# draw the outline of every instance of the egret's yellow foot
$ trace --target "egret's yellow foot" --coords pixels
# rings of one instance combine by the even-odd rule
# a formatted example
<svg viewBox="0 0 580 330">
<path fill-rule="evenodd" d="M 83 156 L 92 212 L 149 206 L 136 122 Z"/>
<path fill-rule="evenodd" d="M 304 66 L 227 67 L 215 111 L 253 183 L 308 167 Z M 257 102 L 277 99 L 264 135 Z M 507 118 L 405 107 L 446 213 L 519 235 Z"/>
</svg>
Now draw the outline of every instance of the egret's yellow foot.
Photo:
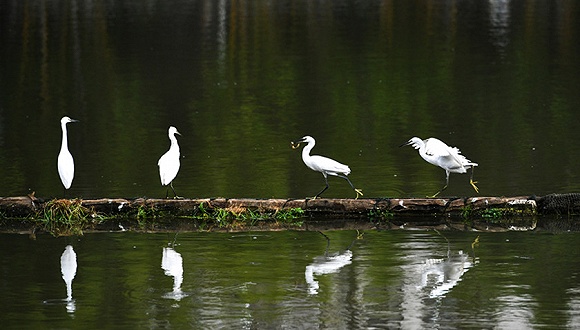
<svg viewBox="0 0 580 330">
<path fill-rule="evenodd" d="M 358 240 L 363 239 L 364 233 L 365 232 L 359 232 L 359 230 L 357 230 L 357 235 L 356 239 Z"/>
<path fill-rule="evenodd" d="M 476 248 L 474 247 L 477 246 L 479 245 L 479 234 L 472 243 L 472 249 Z"/>
<path fill-rule="evenodd" d="M 477 186 L 476 185 L 477 181 L 470 180 L 470 183 L 476 192 L 479 193 L 479 190 Z"/>
<path fill-rule="evenodd" d="M 363 196 L 362 190 L 360 189 L 356 189 L 356 188 L 354 189 L 356 193 L 357 194 L 355 199 L 358 199 L 359 195 L 362 196 Z"/>
</svg>

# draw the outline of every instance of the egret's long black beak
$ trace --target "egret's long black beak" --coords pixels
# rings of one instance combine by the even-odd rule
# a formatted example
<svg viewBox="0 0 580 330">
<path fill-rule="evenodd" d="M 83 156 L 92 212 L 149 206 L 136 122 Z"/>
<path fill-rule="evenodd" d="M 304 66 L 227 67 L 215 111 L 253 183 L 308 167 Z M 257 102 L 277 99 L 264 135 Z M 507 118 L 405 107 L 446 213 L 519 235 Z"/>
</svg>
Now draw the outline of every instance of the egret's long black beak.
<svg viewBox="0 0 580 330">
<path fill-rule="evenodd" d="M 410 139 L 408 142 L 407 140 L 407 142 L 400 145 L 399 147 L 401 147 L 409 145 L 412 143 Z"/>
</svg>

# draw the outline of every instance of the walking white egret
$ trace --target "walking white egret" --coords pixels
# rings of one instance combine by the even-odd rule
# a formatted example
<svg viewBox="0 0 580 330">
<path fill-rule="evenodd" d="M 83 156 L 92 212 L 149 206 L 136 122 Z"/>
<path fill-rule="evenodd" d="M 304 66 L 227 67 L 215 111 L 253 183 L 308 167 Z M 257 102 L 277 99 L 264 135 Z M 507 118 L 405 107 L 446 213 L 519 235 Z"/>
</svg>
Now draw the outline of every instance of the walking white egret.
<svg viewBox="0 0 580 330">
<path fill-rule="evenodd" d="M 57 165 L 60 178 L 65 189 L 65 195 L 66 193 L 66 189 L 69 189 L 72 183 L 74 176 L 74 161 L 72 156 L 68 148 L 67 129 L 65 124 L 73 122 L 79 122 L 72 119 L 67 116 L 61 118 L 62 139 L 61 148 L 58 157 Z"/>
<path fill-rule="evenodd" d="M 170 126 L 168 130 L 168 134 L 171 144 L 169 150 L 159 159 L 158 163 L 161 182 L 163 186 L 169 185 L 174 193 L 174 198 L 179 198 L 176 193 L 172 185 L 172 182 L 178 173 L 180 166 L 180 152 L 178 143 L 175 134 L 181 135 L 174 126 Z M 166 193 L 166 199 L 168 196 L 168 187 Z"/>
<path fill-rule="evenodd" d="M 430 138 L 423 140 L 417 137 L 413 137 L 406 143 L 400 146 L 410 145 L 419 150 L 419 154 L 423 159 L 432 164 L 443 168 L 446 172 L 446 183 L 444 187 L 432 197 L 435 197 L 449 186 L 449 173 L 466 173 L 467 169 L 471 168 L 471 172 L 470 183 L 477 193 L 479 193 L 479 188 L 474 184 L 478 183 L 473 181 L 473 169 L 479 164 L 472 162 L 462 155 L 459 149 L 455 147 L 450 147 L 440 140 L 436 138 Z"/>
<path fill-rule="evenodd" d="M 362 190 L 355 188 L 347 176 L 351 171 L 349 167 L 334 160 L 326 157 L 315 155 L 311 157 L 310 152 L 315 145 L 315 139 L 310 136 L 305 136 L 297 141 L 291 143 L 293 150 L 299 147 L 301 143 L 308 143 L 302 150 L 302 159 L 306 166 L 315 171 L 322 173 L 325 179 L 326 187 L 317 194 L 314 199 L 318 197 L 329 188 L 327 177 L 329 175 L 336 176 L 345 179 L 356 193 L 356 198 L 363 195 Z"/>
</svg>

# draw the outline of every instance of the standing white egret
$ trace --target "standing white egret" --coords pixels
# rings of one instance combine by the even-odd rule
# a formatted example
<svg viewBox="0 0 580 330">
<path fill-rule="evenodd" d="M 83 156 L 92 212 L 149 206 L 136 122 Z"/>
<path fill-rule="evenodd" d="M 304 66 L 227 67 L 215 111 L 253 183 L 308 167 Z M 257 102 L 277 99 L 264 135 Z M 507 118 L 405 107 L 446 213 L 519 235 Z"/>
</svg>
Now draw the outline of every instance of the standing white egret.
<svg viewBox="0 0 580 330">
<path fill-rule="evenodd" d="M 400 146 L 410 145 L 419 150 L 419 154 L 423 159 L 432 164 L 443 168 L 446 172 L 446 183 L 444 187 L 432 197 L 435 197 L 449 186 L 449 173 L 466 173 L 467 169 L 471 168 L 471 172 L 470 183 L 478 194 L 479 190 L 475 184 L 478 183 L 473 181 L 473 170 L 478 164 L 470 161 L 464 156 L 459 153 L 461 153 L 459 149 L 455 147 L 450 147 L 440 140 L 436 138 L 430 138 L 423 140 L 417 137 L 413 137 L 406 143 Z"/>
<path fill-rule="evenodd" d="M 169 185 L 173 191 L 174 195 L 174 198 L 179 198 L 178 197 L 172 185 L 172 182 L 178 173 L 180 166 L 180 152 L 178 143 L 175 134 L 181 135 L 174 126 L 170 126 L 168 130 L 168 134 L 171 144 L 169 150 L 159 159 L 158 163 L 161 182 L 163 186 Z M 166 199 L 168 196 L 168 187 L 166 193 Z"/>
<path fill-rule="evenodd" d="M 74 176 L 74 161 L 72 156 L 68 149 L 67 131 L 66 124 L 73 122 L 77 122 L 77 120 L 74 120 L 66 116 L 61 118 L 62 139 L 61 148 L 59 153 L 57 162 L 59 175 L 66 192 L 66 189 L 69 189 L 72 183 Z"/>
<path fill-rule="evenodd" d="M 291 142 L 293 150 L 299 147 L 301 143 L 308 143 L 302 150 L 302 159 L 306 166 L 315 171 L 322 173 L 325 179 L 326 187 L 317 194 L 314 198 L 319 197 L 323 192 L 329 188 L 327 177 L 329 175 L 336 176 L 345 179 L 356 193 L 356 198 L 363 195 L 362 190 L 355 188 L 347 176 L 351 171 L 349 167 L 334 160 L 326 157 L 315 155 L 311 157 L 310 152 L 315 145 L 315 139 L 310 136 L 305 136 L 296 142 Z"/>
</svg>

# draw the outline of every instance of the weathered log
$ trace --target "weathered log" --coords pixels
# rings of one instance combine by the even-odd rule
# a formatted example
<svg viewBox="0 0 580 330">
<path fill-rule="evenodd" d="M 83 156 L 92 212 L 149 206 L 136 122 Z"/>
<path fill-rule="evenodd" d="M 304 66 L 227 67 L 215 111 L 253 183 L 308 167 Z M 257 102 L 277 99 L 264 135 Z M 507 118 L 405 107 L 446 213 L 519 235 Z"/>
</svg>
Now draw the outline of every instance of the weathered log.
<svg viewBox="0 0 580 330">
<path fill-rule="evenodd" d="M 508 226 L 535 227 L 537 221 L 536 217 L 546 214 L 567 215 L 577 214 L 580 210 L 580 194 L 562 194 L 564 195 L 501 197 L 433 198 L 377 198 L 355 199 L 266 199 L 232 198 L 170 199 L 160 199 L 138 198 L 133 199 L 107 198 L 84 200 L 74 200 L 76 205 L 81 204 L 94 219 L 110 218 L 138 219 L 157 218 L 157 225 L 171 223 L 171 217 L 182 217 L 181 222 L 204 220 L 210 220 L 214 217 L 247 218 L 249 214 L 260 219 L 280 217 L 284 219 L 302 216 L 312 222 L 336 221 L 341 219 L 374 221 L 379 219 L 398 226 L 410 223 L 418 223 L 424 226 L 434 226 L 445 225 L 454 227 L 467 225 L 471 226 L 497 224 Z M 24 197 L 5 197 L 0 199 L 0 227 L 7 223 L 6 219 L 24 219 L 29 220 L 45 216 L 44 209 L 56 200 L 45 200 L 31 196 Z M 516 221 L 499 221 L 500 218 L 521 219 Z M 14 226 L 15 221 L 10 221 L 10 226 Z M 73 205 L 69 202 L 60 205 Z M 109 227 L 118 225 L 108 223 Z"/>
<path fill-rule="evenodd" d="M 0 198 L 0 215 L 4 217 L 26 217 L 31 215 L 35 213 L 38 209 L 37 204 L 37 199 L 33 197 L 8 197 Z"/>
<path fill-rule="evenodd" d="M 492 209 L 526 210 L 531 213 L 540 210 L 547 212 L 558 210 L 568 213 L 572 210 L 578 210 L 580 205 L 563 204 L 561 209 L 555 208 L 554 197 L 538 199 L 526 196 L 517 197 L 481 197 L 459 198 L 408 198 L 346 199 L 260 199 L 238 198 L 170 199 L 148 199 L 144 198 L 128 199 L 117 198 L 113 199 L 106 198 L 86 200 L 81 200 L 82 205 L 92 209 L 98 213 L 112 216 L 131 213 L 141 209 L 154 210 L 175 215 L 186 215 L 197 211 L 201 208 L 209 209 L 248 210 L 264 212 L 273 212 L 299 208 L 310 214 L 324 216 L 366 215 L 372 211 L 381 211 L 390 212 L 394 215 L 429 215 L 452 214 L 481 211 Z M 5 197 L 0 199 L 0 212 L 5 217 L 24 217 L 34 215 L 47 201 L 29 197 Z M 549 202 L 549 207 L 537 206 L 536 200 Z"/>
</svg>

